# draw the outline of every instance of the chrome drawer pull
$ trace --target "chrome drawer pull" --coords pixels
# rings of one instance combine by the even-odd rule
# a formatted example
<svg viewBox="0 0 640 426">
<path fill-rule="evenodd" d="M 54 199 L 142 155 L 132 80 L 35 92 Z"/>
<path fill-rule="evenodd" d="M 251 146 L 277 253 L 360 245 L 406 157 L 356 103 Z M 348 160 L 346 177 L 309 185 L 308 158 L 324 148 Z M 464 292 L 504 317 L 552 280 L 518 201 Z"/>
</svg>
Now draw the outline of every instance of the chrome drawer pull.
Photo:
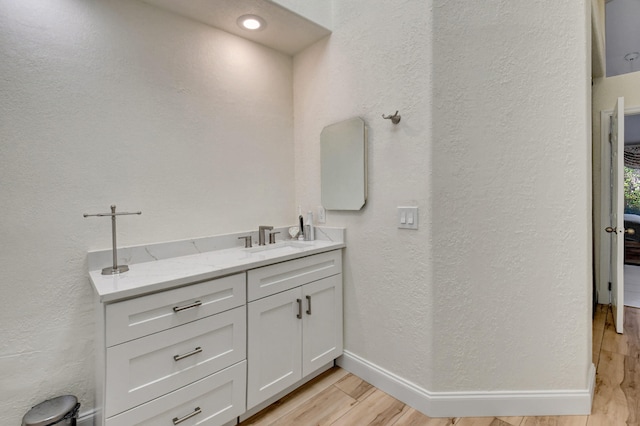
<svg viewBox="0 0 640 426">
<path fill-rule="evenodd" d="M 173 307 L 173 311 L 176 312 L 177 312 L 193 308 L 198 307 L 202 305 L 202 302 L 198 300 L 193 303 L 192 304 L 179 307 Z"/>
<path fill-rule="evenodd" d="M 201 407 L 196 407 L 194 411 L 192 413 L 188 414 L 181 418 L 177 417 L 173 418 L 173 425 L 177 425 L 201 413 L 202 412 L 200 408 Z"/>
<path fill-rule="evenodd" d="M 309 295 L 307 295 L 306 298 L 308 302 L 308 308 L 306 312 L 307 315 L 311 315 L 311 296 Z"/>
<path fill-rule="evenodd" d="M 175 361 L 178 361 L 183 359 L 194 355 L 203 351 L 201 347 L 196 347 L 193 351 L 180 355 L 174 355 L 173 357 Z"/>
<path fill-rule="evenodd" d="M 300 299 L 295 299 L 297 300 L 298 308 L 298 312 L 296 316 L 299 319 L 303 318 L 302 317 L 302 300 Z"/>
</svg>

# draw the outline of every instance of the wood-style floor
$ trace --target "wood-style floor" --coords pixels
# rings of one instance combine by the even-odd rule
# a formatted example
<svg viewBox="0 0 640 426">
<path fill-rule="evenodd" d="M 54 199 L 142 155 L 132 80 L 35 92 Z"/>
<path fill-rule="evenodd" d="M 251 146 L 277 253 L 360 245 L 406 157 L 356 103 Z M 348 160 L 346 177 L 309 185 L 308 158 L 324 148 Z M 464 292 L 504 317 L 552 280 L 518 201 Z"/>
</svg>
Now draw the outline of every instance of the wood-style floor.
<svg viewBox="0 0 640 426">
<path fill-rule="evenodd" d="M 585 416 L 445 418 L 429 418 L 344 370 L 337 367 L 326 372 L 242 423 L 242 426 L 255 425 L 268 426 L 313 426 L 317 425 L 338 426 L 374 425 L 379 426 L 575 426 L 620 426 L 640 424 L 640 309 L 626 308 L 624 334 L 619 336 L 615 331 L 610 310 L 606 305 L 598 305 L 593 325 L 593 361 L 597 368 L 595 392 L 591 416 Z"/>
<path fill-rule="evenodd" d="M 634 265 L 624 264 L 624 302 L 626 306 L 630 306 L 640 308 L 640 265 Z"/>
</svg>

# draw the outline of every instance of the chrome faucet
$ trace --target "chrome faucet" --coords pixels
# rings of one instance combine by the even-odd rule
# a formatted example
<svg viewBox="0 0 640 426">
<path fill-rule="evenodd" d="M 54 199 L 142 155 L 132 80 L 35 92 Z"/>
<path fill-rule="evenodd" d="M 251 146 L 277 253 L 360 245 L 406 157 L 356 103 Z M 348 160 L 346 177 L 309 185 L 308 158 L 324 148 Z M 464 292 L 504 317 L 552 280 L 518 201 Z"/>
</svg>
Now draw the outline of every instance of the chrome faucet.
<svg viewBox="0 0 640 426">
<path fill-rule="evenodd" d="M 259 230 L 258 241 L 259 239 L 258 245 L 260 246 L 264 246 L 265 244 L 265 231 L 269 230 L 273 230 L 273 226 L 259 226 Z"/>
</svg>

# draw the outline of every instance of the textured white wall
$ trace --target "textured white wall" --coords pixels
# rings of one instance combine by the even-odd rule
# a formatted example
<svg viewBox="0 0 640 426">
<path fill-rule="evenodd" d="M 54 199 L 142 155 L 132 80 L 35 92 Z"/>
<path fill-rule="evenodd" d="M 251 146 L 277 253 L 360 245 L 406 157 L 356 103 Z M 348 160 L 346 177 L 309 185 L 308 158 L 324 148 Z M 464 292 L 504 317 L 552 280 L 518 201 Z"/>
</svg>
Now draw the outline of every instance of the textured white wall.
<svg viewBox="0 0 640 426">
<path fill-rule="evenodd" d="M 434 387 L 439 390 L 483 389 L 487 390 L 564 389 L 585 389 L 591 360 L 591 272 L 590 73 L 590 5 L 586 1 L 488 2 L 470 4 L 461 0 L 435 2 L 433 22 L 436 39 L 434 50 L 434 133 L 432 186 L 438 195 L 433 205 L 435 298 L 434 323 L 435 333 Z"/>
<path fill-rule="evenodd" d="M 369 129 L 369 198 L 364 208 L 356 212 L 327 211 L 327 226 L 346 226 L 347 246 L 344 265 L 345 339 L 346 349 L 401 376 L 430 389 L 433 330 L 431 326 L 434 302 L 431 260 L 431 205 L 433 194 L 431 190 L 431 157 L 432 141 L 430 72 L 432 43 L 429 4 L 423 1 L 386 0 L 333 2 L 333 35 L 294 57 L 294 80 L 296 197 L 306 211 L 320 204 L 319 137 L 324 126 L 356 116 L 363 117 Z M 400 230 L 395 226 L 398 205 L 417 205 L 420 209 L 420 227 L 418 231 Z M 397 127 L 380 116 L 400 110 L 402 121 Z"/>
<path fill-rule="evenodd" d="M 369 201 L 359 212 L 327 212 L 327 225 L 348 227 L 345 263 L 345 349 L 431 391 L 461 391 L 586 389 L 591 356 L 591 278 L 589 104 L 590 25 L 587 2 L 572 0 L 559 5 L 549 0 L 534 2 L 402 1 L 356 0 L 334 3 L 333 35 L 294 58 L 294 93 L 296 156 L 296 197 L 305 209 L 320 204 L 319 133 L 325 125 L 354 116 L 362 116 L 369 125 Z M 420 206 L 420 231 L 398 230 L 395 222 L 397 205 Z M 380 117 L 398 109 L 403 119 L 397 127 Z"/>
<path fill-rule="evenodd" d="M 86 250 L 109 247 L 109 220 L 81 218 L 83 212 L 105 211 L 114 201 L 124 210 L 143 210 L 144 215 L 120 220 L 120 245 L 186 238 L 255 228 L 259 223 L 279 225 L 291 223 L 294 159 L 297 201 L 307 209 L 320 204 L 318 137 L 324 125 L 359 115 L 370 127 L 369 202 L 360 212 L 327 212 L 328 224 L 348 227 L 345 272 L 345 339 L 348 350 L 432 391 L 461 390 L 585 388 L 590 352 L 589 182 L 586 8 L 581 1 L 524 3 L 393 0 L 334 2 L 334 34 L 294 58 L 295 150 L 292 143 L 292 59 L 265 48 L 134 2 L 20 1 L 0 0 L 0 197 L 5 208 L 0 228 L 2 346 L 0 350 L 0 424 L 16 424 L 31 404 L 63 392 L 78 394 L 86 409 L 92 405 L 93 370 L 91 293 L 86 277 Z M 397 230 L 395 222 L 397 205 L 420 206 L 420 231 Z M 379 116 L 399 109 L 403 119 L 397 127 Z"/>
<path fill-rule="evenodd" d="M 605 0 L 591 0 L 592 25 L 591 26 L 592 59 L 592 77 L 602 77 L 605 73 Z"/>
<path fill-rule="evenodd" d="M 593 91 L 592 122 L 593 146 L 593 162 L 594 214 L 593 221 L 595 244 L 595 264 L 598 278 L 602 273 L 600 266 L 600 242 L 603 236 L 601 208 L 601 144 L 608 141 L 601 141 L 601 112 L 613 110 L 617 97 L 625 97 L 625 108 L 640 108 L 640 92 L 638 88 L 640 84 L 640 71 L 607 78 L 599 78 L 594 80 Z M 607 281 L 601 280 L 599 291 L 599 303 L 608 303 L 609 299 L 607 285 Z"/>
<path fill-rule="evenodd" d="M 143 215 L 118 219 L 120 246 L 256 229 L 259 224 L 286 225 L 294 220 L 292 78 L 292 59 L 267 48 L 133 1 L 0 0 L 0 199 L 4 208 L 0 225 L 0 324 L 0 425 L 16 425 L 31 405 L 64 392 L 78 395 L 84 411 L 93 405 L 93 316 L 92 295 L 86 272 L 86 251 L 110 246 L 110 220 L 81 217 L 84 212 L 105 212 L 113 202 L 122 210 L 143 210 Z"/>
</svg>

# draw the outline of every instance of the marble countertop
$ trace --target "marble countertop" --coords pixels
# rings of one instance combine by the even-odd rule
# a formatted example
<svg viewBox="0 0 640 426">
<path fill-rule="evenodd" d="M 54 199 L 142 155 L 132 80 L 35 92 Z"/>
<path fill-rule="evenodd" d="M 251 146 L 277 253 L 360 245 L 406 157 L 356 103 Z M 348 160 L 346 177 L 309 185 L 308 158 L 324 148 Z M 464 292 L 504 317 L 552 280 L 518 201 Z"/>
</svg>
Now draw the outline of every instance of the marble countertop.
<svg viewBox="0 0 640 426">
<path fill-rule="evenodd" d="M 201 281 L 245 271 L 250 269 L 346 247 L 344 242 L 317 240 L 315 241 L 282 241 L 272 245 L 262 246 L 247 249 L 236 247 L 150 261 L 141 263 L 129 264 L 129 271 L 114 275 L 102 275 L 100 270 L 89 271 L 90 281 L 101 302 L 108 303 Z"/>
</svg>

